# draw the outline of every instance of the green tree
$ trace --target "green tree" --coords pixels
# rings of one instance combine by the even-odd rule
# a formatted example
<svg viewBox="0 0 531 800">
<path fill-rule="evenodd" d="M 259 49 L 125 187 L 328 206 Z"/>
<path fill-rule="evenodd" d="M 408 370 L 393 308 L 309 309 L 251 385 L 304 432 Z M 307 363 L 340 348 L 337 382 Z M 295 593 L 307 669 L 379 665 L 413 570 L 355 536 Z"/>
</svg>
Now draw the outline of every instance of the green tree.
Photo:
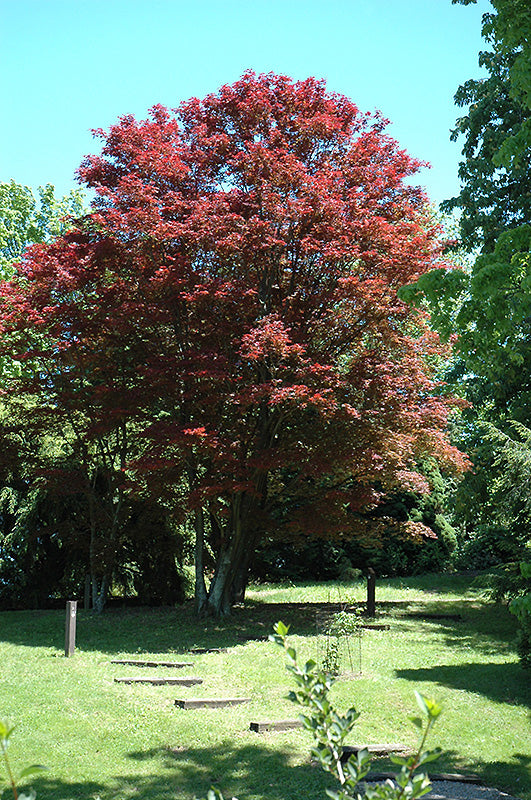
<svg viewBox="0 0 531 800">
<path fill-rule="evenodd" d="M 436 270 L 423 276 L 409 292 L 410 299 L 428 298 L 434 324 L 448 339 L 455 331 L 459 336 L 455 377 L 465 379 L 467 397 L 489 405 L 494 416 L 505 418 L 526 416 L 528 381 L 531 363 L 528 341 L 528 327 L 531 314 L 531 175 L 527 167 L 531 153 L 531 12 L 527 0 L 492 0 L 496 13 L 483 15 L 482 33 L 492 50 L 480 53 L 479 61 L 489 72 L 487 79 L 466 82 L 457 92 L 456 103 L 469 106 L 468 114 L 458 120 L 452 137 L 466 136 L 460 172 L 463 184 L 461 194 L 443 204 L 445 210 L 461 209 L 460 232 L 463 244 L 471 251 L 480 245 L 481 251 L 470 269 Z M 452 0 L 466 5 L 476 0 Z"/>
<path fill-rule="evenodd" d="M 53 591 L 72 590 L 83 578 L 86 571 L 91 574 L 93 605 L 98 611 L 104 607 L 107 593 L 114 575 L 131 575 L 131 583 L 141 596 L 157 599 L 153 579 L 145 577 L 154 570 L 145 551 L 145 530 L 152 529 L 155 519 L 161 545 L 164 578 L 159 588 L 167 602 L 182 597 L 181 581 L 175 563 L 179 543 L 161 509 L 142 502 L 130 503 L 125 497 L 122 484 L 122 470 L 128 447 L 124 428 L 97 436 L 88 448 L 82 445 L 83 434 L 91 424 L 91 407 L 83 414 L 58 420 L 57 408 L 42 391 L 31 401 L 5 398 L 0 406 L 1 468 L 3 486 L 0 495 L 0 521 L 3 537 L 0 553 L 0 568 L 4 581 L 3 602 L 28 602 L 40 606 Z M 75 219 L 84 215 L 83 192 L 77 189 L 58 199 L 51 183 L 39 188 L 37 201 L 31 189 L 12 181 L 0 184 L 0 275 L 10 276 L 13 265 L 30 245 L 46 243 L 67 232 Z M 4 385 L 21 377 L 23 369 L 27 381 L 39 383 L 33 361 L 13 361 L 8 347 L 1 361 Z M 66 476 L 71 491 L 68 495 L 61 486 Z M 45 381 L 58 380 L 60 375 L 47 375 Z M 35 330 L 28 330 L 28 336 L 35 342 Z M 49 478 L 55 474 L 62 476 L 55 480 Z M 40 346 L 47 348 L 43 338 Z"/>
<path fill-rule="evenodd" d="M 26 468 L 27 463 L 36 457 L 33 441 L 18 419 L 14 407 L 4 397 L 0 403 L 0 529 L 2 538 L 0 545 L 0 569 L 3 577 L 2 600 L 6 591 L 13 602 L 18 590 L 26 597 L 32 596 L 37 605 L 43 593 L 48 594 L 53 572 L 61 569 L 61 558 L 57 558 L 56 542 L 38 535 L 44 518 L 50 520 L 56 517 L 57 510 L 53 503 L 43 503 L 42 493 L 29 483 Z M 48 241 L 66 231 L 71 224 L 71 220 L 84 214 L 83 191 L 75 190 L 60 199 L 56 197 L 53 185 L 49 184 L 39 187 L 37 200 L 31 188 L 12 180 L 0 183 L 0 277 L 5 278 L 12 274 L 14 265 L 28 246 Z M 31 373 L 31 363 L 23 365 L 6 353 L 0 361 L 0 380 L 4 383 L 23 369 Z M 46 588 L 41 585 L 41 575 L 45 578 Z"/>
<path fill-rule="evenodd" d="M 509 75 L 515 56 L 494 50 L 480 53 L 479 64 L 488 70 L 487 79 L 469 80 L 458 89 L 454 99 L 459 107 L 467 106 L 468 110 L 457 122 L 451 136 L 453 141 L 465 136 L 462 152 L 463 158 L 458 170 L 461 186 L 460 194 L 440 204 L 444 212 L 460 211 L 461 238 L 468 249 L 478 248 L 488 251 L 492 249 L 498 236 L 509 225 L 519 225 L 529 220 L 531 211 L 531 175 L 523 164 L 509 169 L 498 164 L 495 158 L 506 141 L 520 130 L 528 112 L 511 94 Z"/>
<path fill-rule="evenodd" d="M 525 109 L 527 113 L 518 130 L 506 138 L 496 158 L 497 163 L 508 167 L 525 168 L 527 161 L 526 157 L 531 147 L 531 117 L 529 113 L 531 106 L 531 9 L 527 0 L 492 0 L 497 13 L 484 18 L 484 30 L 486 35 L 492 33 L 499 51 L 506 55 L 513 54 L 513 59 L 509 75 L 511 97 Z"/>
<path fill-rule="evenodd" d="M 531 429 L 517 422 L 513 422 L 507 434 L 492 425 L 486 425 L 486 437 L 493 447 L 495 476 L 492 482 L 491 493 L 493 498 L 492 515 L 502 529 L 510 527 L 512 534 L 520 543 L 520 549 L 514 553 L 512 560 L 490 578 L 494 599 L 509 598 L 510 608 L 517 616 L 520 628 L 517 648 L 523 666 L 531 669 L 531 537 L 529 533 L 531 526 Z"/>
<path fill-rule="evenodd" d="M 482 33 L 490 49 L 479 54 L 479 64 L 487 70 L 487 78 L 467 81 L 457 91 L 454 102 L 461 107 L 468 106 L 467 114 L 458 119 L 451 138 L 455 141 L 461 136 L 465 137 L 462 153 L 464 158 L 459 168 L 459 176 L 463 185 L 459 195 L 443 203 L 441 208 L 446 211 L 461 210 L 461 236 L 468 249 L 479 247 L 485 252 L 492 252 L 496 240 L 502 231 L 531 221 L 531 175 L 527 167 L 531 151 L 531 45 L 531 21 L 528 0 L 492 0 L 496 13 L 483 15 Z M 453 0 L 454 3 L 468 4 L 476 0 Z"/>
<path fill-rule="evenodd" d="M 45 242 L 67 230 L 70 224 L 69 218 L 82 216 L 84 209 L 83 190 L 73 190 L 62 198 L 56 198 L 54 186 L 49 183 L 38 188 L 38 203 L 31 189 L 12 180 L 8 182 L 0 182 L 0 276 L 6 276 L 10 271 L 10 265 L 19 258 L 28 245 Z"/>
<path fill-rule="evenodd" d="M 459 432 L 461 446 L 471 455 L 476 469 L 467 475 L 458 490 L 456 498 L 458 516 L 473 547 L 475 535 L 482 541 L 477 553 L 492 563 L 513 557 L 529 535 L 521 532 L 520 515 L 510 493 L 499 490 L 499 478 L 504 469 L 499 459 L 500 441 L 487 433 L 486 423 L 494 424 L 502 436 L 510 433 L 512 420 L 531 427 L 531 351 L 529 333 L 531 314 L 531 175 L 527 167 L 531 153 L 531 11 L 527 0 L 493 0 L 494 12 L 483 16 L 482 32 L 491 50 L 480 53 L 480 64 L 487 69 L 487 78 L 466 83 L 457 91 L 456 102 L 469 110 L 458 122 L 452 137 L 465 136 L 460 176 L 463 184 L 459 196 L 442 204 L 446 211 L 461 210 L 460 233 L 464 247 L 478 255 L 470 268 L 432 271 L 406 290 L 409 298 L 423 303 L 427 298 L 435 327 L 446 337 L 459 336 L 449 379 L 473 405 L 464 415 Z M 475 0 L 453 0 L 465 4 Z"/>
</svg>

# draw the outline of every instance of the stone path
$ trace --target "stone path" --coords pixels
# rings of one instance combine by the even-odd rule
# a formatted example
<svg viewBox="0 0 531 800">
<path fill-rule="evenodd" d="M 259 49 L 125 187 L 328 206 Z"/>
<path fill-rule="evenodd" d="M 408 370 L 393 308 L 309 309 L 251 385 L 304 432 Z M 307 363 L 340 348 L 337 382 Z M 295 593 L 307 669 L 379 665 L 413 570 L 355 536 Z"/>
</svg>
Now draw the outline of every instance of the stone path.
<svg viewBox="0 0 531 800">
<path fill-rule="evenodd" d="M 452 779 L 445 780 L 445 775 L 434 773 L 431 780 L 432 786 L 431 791 L 424 796 L 430 800 L 519 800 L 519 798 L 509 795 L 500 790 L 482 785 L 478 780 L 471 777 L 468 779 L 458 780 L 459 776 L 452 777 Z M 375 772 L 373 775 L 373 781 L 381 782 L 388 777 L 393 777 L 393 773 L 379 773 Z M 366 781 L 369 785 L 372 781 Z"/>
<path fill-rule="evenodd" d="M 519 800 L 494 788 L 487 787 L 480 785 L 455 781 L 437 781 L 433 780 L 430 792 L 424 796 L 430 800 Z"/>
</svg>

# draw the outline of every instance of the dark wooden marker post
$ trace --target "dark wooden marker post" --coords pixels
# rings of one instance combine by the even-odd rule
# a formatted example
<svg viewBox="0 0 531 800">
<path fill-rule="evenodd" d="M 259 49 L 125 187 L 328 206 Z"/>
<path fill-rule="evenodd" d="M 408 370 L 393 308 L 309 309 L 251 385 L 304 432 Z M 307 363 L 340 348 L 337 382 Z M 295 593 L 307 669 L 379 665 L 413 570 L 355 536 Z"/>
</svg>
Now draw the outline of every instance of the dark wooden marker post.
<svg viewBox="0 0 531 800">
<path fill-rule="evenodd" d="M 370 567 L 368 568 L 367 585 L 367 605 L 366 612 L 368 617 L 375 617 L 375 577 L 376 579 L 375 571 Z"/>
<path fill-rule="evenodd" d="M 67 601 L 66 606 L 66 621 L 65 644 L 65 656 L 67 657 L 73 654 L 75 649 L 76 624 L 77 606 L 77 601 Z"/>
</svg>

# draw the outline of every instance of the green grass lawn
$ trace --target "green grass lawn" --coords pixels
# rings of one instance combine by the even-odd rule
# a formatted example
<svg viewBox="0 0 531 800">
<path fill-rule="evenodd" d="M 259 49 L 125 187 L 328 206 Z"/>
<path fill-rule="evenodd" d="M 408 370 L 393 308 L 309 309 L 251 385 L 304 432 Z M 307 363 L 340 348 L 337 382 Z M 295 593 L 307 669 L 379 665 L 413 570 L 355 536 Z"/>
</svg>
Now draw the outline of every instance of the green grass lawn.
<svg viewBox="0 0 531 800">
<path fill-rule="evenodd" d="M 297 717 L 297 710 L 284 698 L 291 686 L 280 649 L 257 638 L 266 636 L 278 618 L 291 625 L 292 641 L 304 658 L 322 659 L 326 640 L 318 631 L 316 621 L 324 604 L 364 602 L 363 583 L 250 587 L 247 604 L 226 621 L 196 621 L 190 604 L 176 609 L 113 609 L 100 617 L 78 611 L 76 654 L 68 659 L 63 656 L 65 611 L 4 612 L 0 614 L 1 680 L 0 714 L 17 725 L 9 752 L 15 768 L 38 762 L 48 765 L 49 771 L 30 780 L 40 800 L 78 798 L 145 798 L 149 800 L 202 797 L 213 783 L 241 800 L 293 800 L 322 798 L 331 779 L 309 760 L 310 738 L 305 731 L 259 734 L 249 731 L 249 721 Z M 466 576 L 432 576 L 379 582 L 377 586 L 378 620 L 389 624 L 390 630 L 366 630 L 361 637 L 361 676 L 359 672 L 359 640 L 355 634 L 350 641 L 351 666 L 346 645 L 341 648 L 343 671 L 348 674 L 333 686 L 332 699 L 342 711 L 353 703 L 362 713 L 351 742 L 398 742 L 414 747 L 417 732 L 406 717 L 415 713 L 414 688 L 433 697 L 445 707 L 430 742 L 443 748 L 442 760 L 431 771 L 474 772 L 486 782 L 524 800 L 531 800 L 530 677 L 519 665 L 514 649 L 515 621 L 504 607 L 486 604 Z M 146 669 L 141 674 L 191 674 L 203 677 L 204 684 L 189 688 L 115 684 L 114 677 L 139 674 L 141 670 L 109 663 L 114 657 L 151 657 L 161 660 L 183 655 L 192 646 L 227 648 L 226 652 L 193 656 L 194 668 L 179 671 Z M 175 697 L 248 696 L 252 703 L 225 709 L 180 710 L 174 706 Z"/>
</svg>

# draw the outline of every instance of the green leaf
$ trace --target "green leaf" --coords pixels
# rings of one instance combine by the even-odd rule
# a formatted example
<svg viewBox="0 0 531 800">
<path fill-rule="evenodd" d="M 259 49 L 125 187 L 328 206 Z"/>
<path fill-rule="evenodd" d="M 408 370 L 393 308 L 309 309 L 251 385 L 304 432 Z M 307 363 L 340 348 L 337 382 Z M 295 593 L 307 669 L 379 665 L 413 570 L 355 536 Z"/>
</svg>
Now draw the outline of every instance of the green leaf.
<svg viewBox="0 0 531 800">
<path fill-rule="evenodd" d="M 415 691 L 415 695 L 419 706 L 424 712 L 430 720 L 435 719 L 439 716 L 443 709 L 433 700 Z"/>
<path fill-rule="evenodd" d="M 282 621 L 278 621 L 274 627 L 274 629 L 275 633 L 276 633 L 284 639 L 287 635 L 289 630 L 289 626 L 286 626 Z"/>
<path fill-rule="evenodd" d="M 13 731 L 15 727 L 10 726 L 6 721 L 0 720 L 0 739 L 7 740 Z"/>
<path fill-rule="evenodd" d="M 411 797 L 416 798 L 420 797 L 426 794 L 431 788 L 431 784 L 429 779 L 426 774 L 421 773 L 415 776 L 412 782 L 412 792 Z"/>
<path fill-rule="evenodd" d="M 422 729 L 423 725 L 423 720 L 419 717 L 409 717 L 410 720 L 417 728 Z"/>
<path fill-rule="evenodd" d="M 34 764 L 36 765 L 31 765 L 27 767 L 22 770 L 19 776 L 19 780 L 20 780 L 30 775 L 44 771 L 48 769 L 46 766 L 42 765 Z"/>
<path fill-rule="evenodd" d="M 418 704 L 421 710 L 428 716 L 429 716 L 428 706 L 427 706 L 425 697 L 417 691 L 415 689 L 414 693 Z"/>
<path fill-rule="evenodd" d="M 424 752 L 420 756 L 418 760 L 419 765 L 421 764 L 433 762 L 439 758 L 442 752 L 441 748 L 436 748 L 430 751 Z"/>
<path fill-rule="evenodd" d="M 531 578 L 531 562 L 522 562 L 520 563 L 520 567 L 521 575 L 524 577 Z"/>
<path fill-rule="evenodd" d="M 346 713 L 346 717 L 349 722 L 350 723 L 354 723 L 360 716 L 360 712 L 357 711 L 355 707 L 350 707 Z"/>
</svg>

